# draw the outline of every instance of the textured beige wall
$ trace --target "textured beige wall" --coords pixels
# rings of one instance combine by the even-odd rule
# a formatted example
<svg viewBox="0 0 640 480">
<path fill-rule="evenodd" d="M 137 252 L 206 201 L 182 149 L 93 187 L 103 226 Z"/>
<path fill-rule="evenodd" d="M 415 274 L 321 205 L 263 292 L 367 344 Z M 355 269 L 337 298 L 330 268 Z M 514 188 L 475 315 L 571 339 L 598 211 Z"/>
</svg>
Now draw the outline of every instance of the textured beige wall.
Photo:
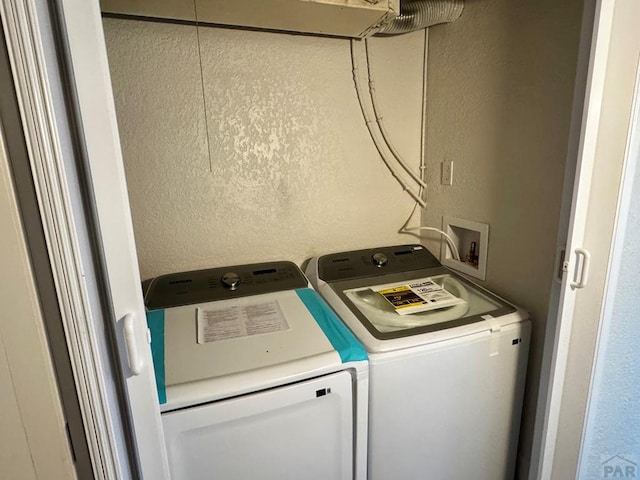
<svg viewBox="0 0 640 480">
<path fill-rule="evenodd" d="M 286 258 L 298 263 L 316 254 L 415 240 L 396 233 L 411 210 L 412 202 L 386 170 L 373 147 L 361 117 L 353 85 L 348 40 L 204 27 L 199 29 L 204 87 L 201 80 L 196 27 L 105 18 L 104 23 L 142 278 L 175 271 Z M 402 154 L 417 168 L 419 162 L 424 31 L 401 37 L 372 40 L 372 60 L 380 104 L 389 130 Z M 206 99 L 209 142 L 208 148 L 202 90 Z"/>
<path fill-rule="evenodd" d="M 464 14 L 456 23 L 434 28 L 430 32 L 427 153 L 430 191 L 428 199 L 430 206 L 424 218 L 426 224 L 441 225 L 443 214 L 488 223 L 490 228 L 486 284 L 493 290 L 528 309 L 533 317 L 533 336 L 523 428 L 520 473 L 527 468 L 551 279 L 553 274 L 556 239 L 576 65 L 582 7 L 581 0 L 528 2 L 508 0 L 473 0 L 466 3 Z M 440 163 L 443 159 L 454 160 L 454 183 L 450 188 L 439 185 Z"/>
</svg>

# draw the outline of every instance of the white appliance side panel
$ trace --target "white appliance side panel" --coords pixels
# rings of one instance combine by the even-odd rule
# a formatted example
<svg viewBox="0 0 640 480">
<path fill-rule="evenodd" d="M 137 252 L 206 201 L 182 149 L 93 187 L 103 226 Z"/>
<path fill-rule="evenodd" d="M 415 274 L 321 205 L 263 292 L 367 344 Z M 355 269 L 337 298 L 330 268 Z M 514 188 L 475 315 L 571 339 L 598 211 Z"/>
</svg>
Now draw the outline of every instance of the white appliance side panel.
<svg viewBox="0 0 640 480">
<path fill-rule="evenodd" d="M 421 478 L 492 480 L 513 478 L 531 324 L 527 322 L 512 324 L 493 334 L 486 332 L 403 351 L 377 355 L 371 359 L 370 371 L 369 480 L 409 480 Z"/>
<path fill-rule="evenodd" d="M 352 377 L 345 371 L 312 380 L 179 411 L 163 414 L 163 420 L 172 478 L 194 480 L 217 478 L 221 479 L 248 480 L 353 479 L 353 451 L 354 447 Z"/>
</svg>

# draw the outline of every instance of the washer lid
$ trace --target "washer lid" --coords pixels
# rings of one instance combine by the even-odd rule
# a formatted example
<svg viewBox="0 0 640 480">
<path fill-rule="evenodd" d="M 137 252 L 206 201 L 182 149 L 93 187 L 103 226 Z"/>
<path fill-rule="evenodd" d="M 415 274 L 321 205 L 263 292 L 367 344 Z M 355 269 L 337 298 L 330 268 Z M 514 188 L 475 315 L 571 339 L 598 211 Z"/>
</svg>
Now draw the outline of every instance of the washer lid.
<svg viewBox="0 0 640 480">
<path fill-rule="evenodd" d="M 482 321 L 484 316 L 489 314 L 496 317 L 516 311 L 516 308 L 443 267 L 363 279 L 350 280 L 329 284 L 351 311 L 373 336 L 379 339 L 392 339 L 456 327 Z"/>
<path fill-rule="evenodd" d="M 482 321 L 484 315 L 501 316 L 516 311 L 515 307 L 446 268 L 421 244 L 380 247 L 321 256 L 317 261 L 317 274 L 319 279 L 327 283 L 340 299 L 375 338 L 383 340 L 409 336 L 466 325 Z"/>
</svg>

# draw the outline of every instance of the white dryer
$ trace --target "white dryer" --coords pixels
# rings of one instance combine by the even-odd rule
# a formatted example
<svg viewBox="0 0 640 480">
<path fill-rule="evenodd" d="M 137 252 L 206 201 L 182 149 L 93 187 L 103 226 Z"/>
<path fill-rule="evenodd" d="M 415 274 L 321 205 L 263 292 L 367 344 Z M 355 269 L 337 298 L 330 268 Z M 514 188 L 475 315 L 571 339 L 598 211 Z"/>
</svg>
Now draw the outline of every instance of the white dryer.
<svg viewBox="0 0 640 480">
<path fill-rule="evenodd" d="M 365 350 L 312 288 L 297 266 L 289 262 L 273 262 L 164 275 L 145 282 L 143 286 L 159 400 L 172 477 L 178 480 L 222 479 L 239 480 L 268 479 L 366 480 L 368 368 Z"/>
<path fill-rule="evenodd" d="M 530 324 L 526 313 L 442 266 L 436 258 L 421 245 L 401 245 L 326 255 L 310 260 L 306 272 L 311 282 L 360 340 L 369 353 L 370 383 L 368 479 L 372 480 L 461 479 L 486 480 L 513 479 L 530 335 Z"/>
</svg>

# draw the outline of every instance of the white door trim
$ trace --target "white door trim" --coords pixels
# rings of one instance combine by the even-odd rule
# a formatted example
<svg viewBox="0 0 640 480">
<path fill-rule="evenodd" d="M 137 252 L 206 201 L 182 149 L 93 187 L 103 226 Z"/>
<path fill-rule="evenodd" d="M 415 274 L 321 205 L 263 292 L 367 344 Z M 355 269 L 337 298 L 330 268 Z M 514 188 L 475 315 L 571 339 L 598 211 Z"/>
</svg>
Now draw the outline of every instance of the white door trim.
<svg viewBox="0 0 640 480">
<path fill-rule="evenodd" d="M 20 214 L 17 194 L 12 173 L 9 150 L 6 143 L 9 133 L 5 131 L 6 119 L 4 115 L 0 120 L 0 224 L 3 230 L 0 236 L 0 260 L 3 282 L 0 291 L 0 382 L 2 392 L 0 396 L 0 443 L 3 451 L 0 455 L 0 470 L 3 478 L 55 478 L 75 480 L 81 475 L 77 468 L 65 426 L 65 418 L 39 302 L 32 262 L 29 254 L 24 227 Z"/>
<path fill-rule="evenodd" d="M 83 422 L 95 478 L 114 479 L 140 477 L 161 480 L 170 478 L 152 363 L 122 160 L 98 1 L 0 0 L 0 11 L 32 174 Z M 123 338 L 122 320 L 126 314 L 134 315 L 133 332 L 140 357 L 139 376 L 129 370 Z"/>
<path fill-rule="evenodd" d="M 108 413 L 103 377 L 96 356 L 96 332 L 89 320 L 91 315 L 87 293 L 82 279 L 84 275 L 79 258 L 78 242 L 72 217 L 64 172 L 62 156 L 51 98 L 51 90 L 45 65 L 35 2 L 27 0 L 1 0 L 0 8 L 25 137 L 50 260 L 82 414 L 95 478 L 116 478 L 118 459 L 115 454 L 114 438 L 110 435 L 112 428 Z"/>
<path fill-rule="evenodd" d="M 584 447 L 594 434 L 589 431 L 589 418 L 594 408 L 594 404 L 601 394 L 597 376 L 605 374 L 603 358 L 601 354 L 605 351 L 611 332 L 611 322 L 614 313 L 615 299 L 622 265 L 626 231 L 634 186 L 634 181 L 636 169 L 640 168 L 640 112 L 640 61 L 637 62 L 633 94 L 632 109 L 623 163 L 619 198 L 616 210 L 614 228 L 604 290 L 604 295 L 598 328 L 597 341 L 595 347 L 594 360 L 591 371 L 585 416 L 581 439 L 576 478 L 583 478 L 581 471 L 585 471 L 587 466 Z"/>
<path fill-rule="evenodd" d="M 572 190 L 571 207 L 561 290 L 559 297 L 559 309 L 550 308 L 543 359 L 534 442 L 534 452 L 531 465 L 530 480 L 551 478 L 558 431 L 560 410 L 567 365 L 575 298 L 575 290 L 570 287 L 571 279 L 569 274 L 575 270 L 576 255 L 572 255 L 576 248 L 581 248 L 586 224 L 587 208 L 590 191 L 599 125 L 612 25 L 615 0 L 598 0 L 596 5 L 585 96 L 581 115 L 582 119 L 580 131 L 575 176 Z M 567 162 L 575 162 L 570 158 Z"/>
<path fill-rule="evenodd" d="M 81 180 L 85 185 L 85 192 L 78 192 L 73 199 L 73 207 L 77 209 L 88 208 L 91 225 L 85 225 L 91 238 L 85 238 L 85 242 L 94 241 L 97 245 L 92 258 L 100 267 L 95 279 L 104 288 L 98 292 L 103 298 L 92 298 L 94 315 L 101 314 L 100 322 L 113 334 L 113 347 L 117 359 L 110 372 L 106 372 L 123 390 L 125 399 L 120 405 L 120 411 L 128 419 L 128 425 L 122 427 L 125 431 L 112 430 L 112 435 L 119 439 L 118 446 L 122 449 L 122 442 L 128 442 L 132 470 L 146 479 L 161 480 L 169 478 L 169 468 L 161 420 L 143 298 L 129 202 L 101 15 L 98 1 L 58 0 L 55 4 L 64 61 L 69 73 L 67 80 L 76 128 L 74 133 L 79 141 L 78 161 L 82 165 L 73 167 L 82 170 Z M 107 304 L 108 312 L 96 312 L 96 305 L 101 300 Z M 128 352 L 137 352 L 136 361 L 129 357 Z"/>
</svg>

